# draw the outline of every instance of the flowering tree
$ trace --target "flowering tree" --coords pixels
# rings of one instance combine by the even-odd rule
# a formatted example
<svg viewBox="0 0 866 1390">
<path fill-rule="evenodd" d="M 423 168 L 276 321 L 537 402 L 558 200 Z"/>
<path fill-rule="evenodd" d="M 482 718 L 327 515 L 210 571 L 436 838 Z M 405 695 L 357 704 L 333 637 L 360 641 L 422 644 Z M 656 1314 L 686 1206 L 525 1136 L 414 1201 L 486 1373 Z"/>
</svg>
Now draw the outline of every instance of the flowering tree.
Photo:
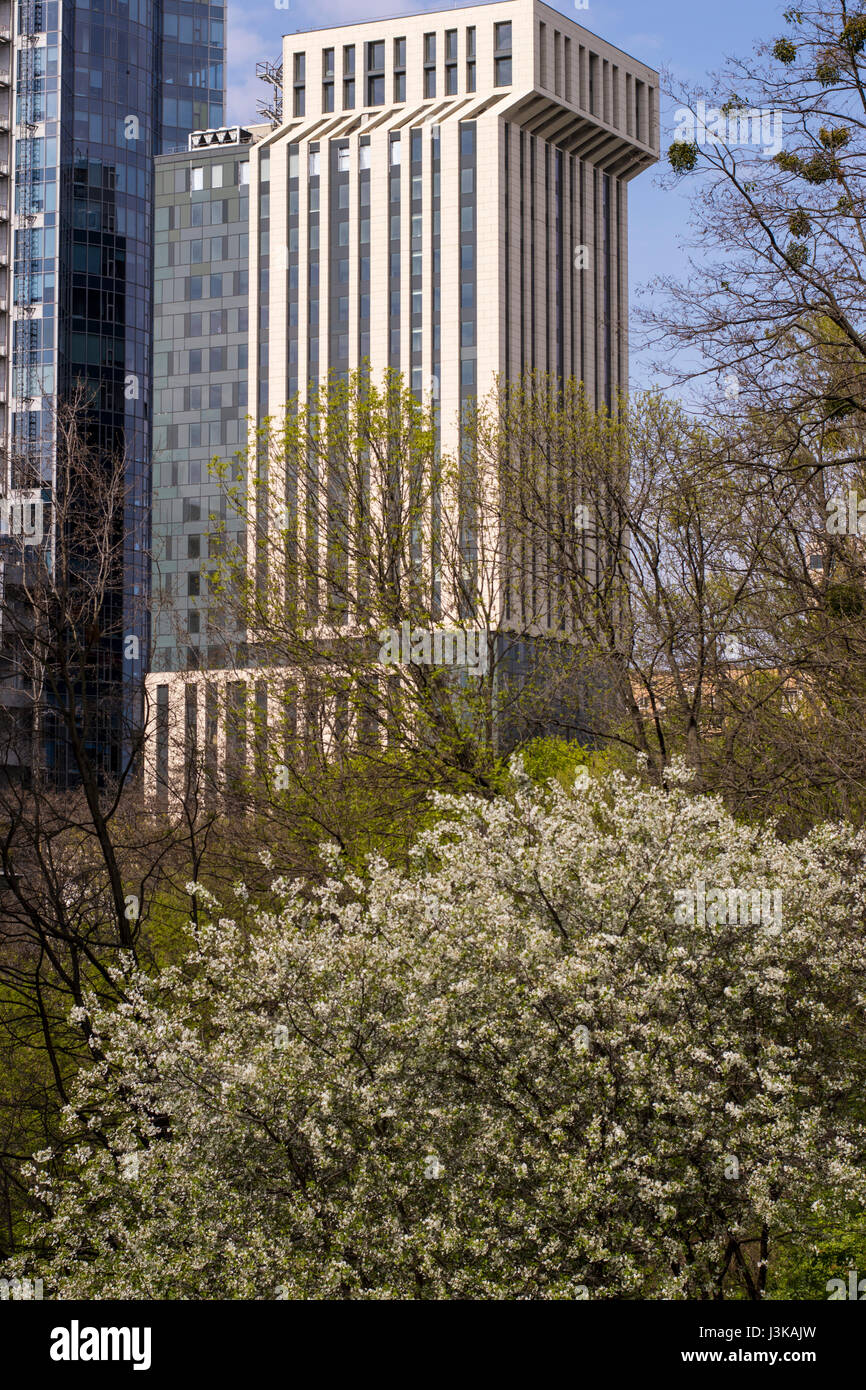
<svg viewBox="0 0 866 1390">
<path fill-rule="evenodd" d="M 49 1153 L 37 1154 L 30 1178 L 48 1213 L 33 1233 L 47 1292 L 67 1298 L 700 1298 L 772 1294 L 772 1270 L 781 1237 L 814 1244 L 824 1224 L 863 1200 L 866 943 L 863 930 L 865 838 L 845 828 L 822 828 L 794 845 L 733 821 L 715 799 L 640 787 L 617 773 L 575 787 L 536 789 L 514 764 L 514 794 L 492 800 L 439 797 L 436 825 L 420 836 L 407 872 L 373 860 L 363 881 L 333 858 L 330 881 L 315 892 L 275 875 L 269 909 L 256 909 L 240 886 L 233 921 L 202 888 L 194 951 L 185 964 L 152 979 L 130 967 L 125 1003 L 87 1014 L 105 1059 L 81 1074 L 66 1121 L 79 1138 L 73 1166 L 59 1173 Z"/>
</svg>

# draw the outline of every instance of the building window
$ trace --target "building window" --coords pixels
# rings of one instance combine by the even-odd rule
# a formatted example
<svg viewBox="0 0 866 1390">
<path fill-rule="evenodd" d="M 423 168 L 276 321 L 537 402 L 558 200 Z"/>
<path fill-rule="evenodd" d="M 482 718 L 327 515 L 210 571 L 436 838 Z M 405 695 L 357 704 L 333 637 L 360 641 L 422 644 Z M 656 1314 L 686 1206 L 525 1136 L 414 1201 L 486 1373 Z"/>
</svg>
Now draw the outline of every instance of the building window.
<svg viewBox="0 0 866 1390">
<path fill-rule="evenodd" d="M 355 73 L 355 45 L 348 45 L 343 47 L 343 78 L 354 77 Z"/>
<path fill-rule="evenodd" d="M 512 84 L 512 29 L 511 22 L 497 22 L 494 26 L 494 85 L 499 86 Z"/>
<path fill-rule="evenodd" d="M 354 109 L 356 100 L 355 93 L 355 82 L 354 78 L 344 79 L 343 90 L 343 104 L 344 108 L 349 110 Z"/>
<path fill-rule="evenodd" d="M 457 74 L 457 54 L 458 41 L 457 30 L 450 30 L 445 33 L 445 95 L 455 95 L 458 89 Z"/>
<path fill-rule="evenodd" d="M 385 95 L 384 61 L 385 45 L 384 41 L 374 41 L 366 43 L 366 105 L 384 105 Z"/>
<path fill-rule="evenodd" d="M 305 53 L 294 54 L 294 116 L 301 116 L 305 115 Z"/>
<path fill-rule="evenodd" d="M 322 63 L 323 98 L 322 103 L 324 112 L 334 112 L 334 48 L 323 50 Z"/>
<path fill-rule="evenodd" d="M 432 33 L 424 34 L 424 98 L 434 98 L 436 94 L 436 35 Z"/>
<path fill-rule="evenodd" d="M 191 191 L 200 191 L 204 189 L 204 167 L 196 167 L 191 169 L 190 187 Z"/>
</svg>

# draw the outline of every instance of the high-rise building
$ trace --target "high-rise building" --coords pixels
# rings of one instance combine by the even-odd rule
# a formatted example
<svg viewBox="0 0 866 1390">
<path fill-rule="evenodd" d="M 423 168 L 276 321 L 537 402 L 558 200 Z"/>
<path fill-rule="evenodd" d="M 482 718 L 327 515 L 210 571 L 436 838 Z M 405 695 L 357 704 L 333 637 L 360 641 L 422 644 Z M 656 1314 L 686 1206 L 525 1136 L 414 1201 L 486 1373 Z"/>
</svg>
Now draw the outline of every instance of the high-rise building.
<svg viewBox="0 0 866 1390">
<path fill-rule="evenodd" d="M 123 579 L 107 600 L 105 631 L 93 672 L 96 705 L 106 714 L 88 727 L 86 737 L 108 772 L 116 771 L 123 747 L 124 690 L 131 692 L 142 677 L 148 645 L 147 612 L 152 404 L 153 188 L 155 154 L 185 142 L 191 130 L 221 125 L 224 118 L 225 5 L 193 0 L 0 0 L 0 244 L 0 295 L 2 494 L 40 488 L 47 506 L 64 480 L 54 427 L 56 401 L 81 385 L 87 394 L 88 437 L 103 458 L 123 457 L 127 484 L 123 509 Z M 70 775 L 64 739 L 47 720 L 36 757 L 60 784 Z"/>
<path fill-rule="evenodd" d="M 444 429 L 458 416 L 461 398 L 486 391 L 497 373 L 512 376 L 528 369 L 581 379 L 599 406 L 627 384 L 627 193 L 629 180 L 656 160 L 658 151 L 658 74 L 537 0 L 501 0 L 490 4 L 289 35 L 283 40 L 283 123 L 256 147 L 251 202 L 251 282 L 258 286 L 257 313 L 251 320 L 251 371 L 259 412 L 276 409 L 311 378 L 351 369 L 368 356 L 374 376 L 388 366 L 399 368 L 416 389 L 437 392 Z"/>
<path fill-rule="evenodd" d="M 515 378 L 530 370 L 581 381 L 594 404 L 610 407 L 628 380 L 627 193 L 630 180 L 657 161 L 659 142 L 657 73 L 537 0 L 498 0 L 489 4 L 291 34 L 283 39 L 281 110 L 250 152 L 249 401 L 258 419 L 278 415 L 295 394 L 304 397 L 311 385 L 367 365 L 374 379 L 396 368 L 417 395 L 437 400 L 442 450 L 458 457 L 464 404 L 489 392 L 496 378 Z M 153 682 L 181 728 L 182 685 L 154 674 Z"/>
<path fill-rule="evenodd" d="M 248 201 L 251 146 L 268 127 L 228 129 L 192 137 L 189 151 L 159 156 L 156 163 L 153 485 L 153 611 L 152 670 L 156 672 L 221 666 L 221 632 L 208 629 L 208 610 L 198 600 L 206 595 L 208 559 L 214 560 L 219 544 L 244 544 L 226 513 L 226 495 L 209 469 L 215 455 L 228 460 L 247 444 L 249 210 Z M 227 534 L 216 536 L 213 517 L 226 521 Z"/>
</svg>

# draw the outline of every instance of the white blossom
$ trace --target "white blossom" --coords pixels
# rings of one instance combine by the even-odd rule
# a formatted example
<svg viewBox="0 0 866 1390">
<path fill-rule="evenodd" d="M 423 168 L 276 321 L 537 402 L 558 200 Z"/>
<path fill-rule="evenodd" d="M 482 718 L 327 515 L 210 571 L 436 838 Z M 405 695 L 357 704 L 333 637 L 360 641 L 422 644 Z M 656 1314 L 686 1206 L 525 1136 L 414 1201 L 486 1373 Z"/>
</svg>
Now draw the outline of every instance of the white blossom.
<svg viewBox="0 0 866 1390">
<path fill-rule="evenodd" d="M 347 870 L 332 846 L 323 853 L 333 879 L 318 889 L 277 878 L 270 906 L 239 927 L 198 884 L 199 924 L 190 959 L 154 978 L 129 968 L 126 1010 L 87 1003 L 106 1058 L 80 1074 L 65 1119 L 74 1143 L 84 1114 L 99 1121 L 61 1175 L 30 1167 L 45 1212 L 34 1233 L 59 1298 L 266 1298 L 497 1299 L 600 1297 L 709 1298 L 717 1292 L 730 1242 L 769 1233 L 771 1278 L 776 1234 L 801 1230 L 808 1249 L 816 1214 L 863 1201 L 866 942 L 863 917 L 865 836 L 846 827 L 823 827 L 796 844 L 733 820 L 716 800 L 693 796 L 676 776 L 667 792 L 640 787 L 615 772 L 572 795 L 553 784 L 541 793 L 524 780 L 510 799 L 435 797 L 436 823 L 422 833 L 405 869 L 372 857 L 363 876 Z M 777 935 L 747 923 L 675 923 L 675 893 L 699 882 L 781 889 L 786 910 Z M 148 1152 L 136 1182 L 121 1180 L 111 1152 Z M 737 1156 L 739 1180 L 724 1175 L 729 1155 Z"/>
</svg>

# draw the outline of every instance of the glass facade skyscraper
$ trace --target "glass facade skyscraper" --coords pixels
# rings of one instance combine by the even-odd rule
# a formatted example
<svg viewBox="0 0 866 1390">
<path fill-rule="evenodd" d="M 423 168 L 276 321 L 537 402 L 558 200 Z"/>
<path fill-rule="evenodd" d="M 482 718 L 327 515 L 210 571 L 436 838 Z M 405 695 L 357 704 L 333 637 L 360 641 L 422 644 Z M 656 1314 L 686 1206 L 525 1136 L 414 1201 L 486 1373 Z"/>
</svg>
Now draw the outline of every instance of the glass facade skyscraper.
<svg viewBox="0 0 866 1390">
<path fill-rule="evenodd" d="M 228 462 L 247 445 L 249 206 L 250 153 L 255 136 L 249 129 L 223 130 L 220 143 L 156 159 L 152 593 L 153 603 L 152 671 L 221 667 L 226 618 L 216 615 L 208 590 L 209 560 L 214 563 L 223 542 L 230 547 L 244 543 L 234 516 L 226 516 L 226 492 L 209 469 L 215 455 Z M 216 536 L 213 515 L 225 522 L 225 533 Z"/>
<path fill-rule="evenodd" d="M 185 143 L 193 130 L 223 125 L 225 7 L 200 0 L 17 0 L 9 10 L 12 90 L 7 140 L 11 135 L 11 283 L 6 300 L 9 368 L 3 429 L 7 443 L 5 491 L 43 486 L 47 501 L 58 484 L 53 418 L 56 399 L 80 385 L 88 392 L 88 436 L 105 458 L 124 456 L 126 475 L 123 527 L 124 577 L 103 627 L 108 635 L 99 652 L 96 679 L 116 694 L 139 683 L 148 648 L 147 612 L 152 404 L 153 233 L 154 155 Z M 117 768 L 123 701 L 107 701 L 117 727 L 92 731 L 112 770 Z M 63 748 L 49 737 L 41 755 L 61 783 L 67 775 Z"/>
<path fill-rule="evenodd" d="M 224 4 L 210 4 L 205 0 L 164 0 L 160 7 L 158 136 L 154 152 L 159 154 L 186 147 L 189 131 L 222 127 L 224 119 L 224 65 L 226 10 Z"/>
</svg>

